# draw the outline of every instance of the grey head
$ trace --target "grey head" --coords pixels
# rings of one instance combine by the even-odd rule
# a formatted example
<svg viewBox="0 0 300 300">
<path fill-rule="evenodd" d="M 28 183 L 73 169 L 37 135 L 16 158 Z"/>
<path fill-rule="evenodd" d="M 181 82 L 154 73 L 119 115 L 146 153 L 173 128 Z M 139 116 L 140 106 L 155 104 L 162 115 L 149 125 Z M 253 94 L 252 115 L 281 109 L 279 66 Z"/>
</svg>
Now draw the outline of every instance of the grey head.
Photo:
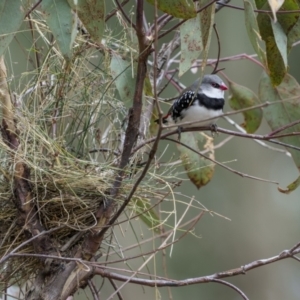
<svg viewBox="0 0 300 300">
<path fill-rule="evenodd" d="M 196 91 L 201 94 L 201 93 L 211 98 L 224 98 L 224 91 L 228 89 L 224 82 L 223 81 L 220 77 L 214 74 L 210 74 L 212 75 L 205 75 L 202 80 L 201 84 L 199 84 L 199 80 L 196 80 L 193 84 L 191 90 Z"/>
</svg>

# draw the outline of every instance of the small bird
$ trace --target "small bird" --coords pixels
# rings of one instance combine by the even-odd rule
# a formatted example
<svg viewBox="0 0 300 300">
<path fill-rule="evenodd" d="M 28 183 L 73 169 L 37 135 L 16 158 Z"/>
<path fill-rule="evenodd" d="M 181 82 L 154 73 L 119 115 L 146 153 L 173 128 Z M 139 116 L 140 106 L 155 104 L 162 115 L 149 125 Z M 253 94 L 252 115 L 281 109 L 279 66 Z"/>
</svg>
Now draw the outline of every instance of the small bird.
<svg viewBox="0 0 300 300">
<path fill-rule="evenodd" d="M 183 90 L 179 97 L 175 101 L 166 115 L 162 117 L 162 122 L 167 125 L 170 121 L 176 123 L 181 127 L 186 127 L 205 126 L 215 124 L 216 119 L 210 120 L 206 120 L 208 119 L 220 116 L 223 112 L 224 100 L 224 91 L 228 89 L 219 76 L 212 74 L 214 75 L 205 75 L 200 85 L 199 79 L 194 82 L 191 86 Z M 181 126 L 180 123 L 193 122 L 193 124 Z"/>
</svg>

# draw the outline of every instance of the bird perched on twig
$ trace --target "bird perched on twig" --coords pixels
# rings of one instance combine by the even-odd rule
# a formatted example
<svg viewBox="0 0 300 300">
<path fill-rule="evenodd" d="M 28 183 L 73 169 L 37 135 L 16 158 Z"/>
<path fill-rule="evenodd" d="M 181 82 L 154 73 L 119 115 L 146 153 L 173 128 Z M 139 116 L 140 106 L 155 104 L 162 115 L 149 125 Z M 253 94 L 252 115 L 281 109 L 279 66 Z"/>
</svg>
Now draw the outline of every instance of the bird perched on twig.
<svg viewBox="0 0 300 300">
<path fill-rule="evenodd" d="M 221 115 L 223 111 L 224 102 L 224 91 L 228 89 L 219 76 L 213 74 L 211 75 L 205 75 L 201 83 L 199 79 L 194 82 L 191 86 L 183 90 L 179 97 L 175 101 L 166 115 L 162 119 L 163 124 L 175 123 L 179 125 L 179 127 L 190 127 L 211 125 L 215 123 L 217 119 L 207 120 L 208 119 L 217 117 Z M 180 126 L 181 123 L 192 122 L 194 123 L 192 124 Z"/>
</svg>

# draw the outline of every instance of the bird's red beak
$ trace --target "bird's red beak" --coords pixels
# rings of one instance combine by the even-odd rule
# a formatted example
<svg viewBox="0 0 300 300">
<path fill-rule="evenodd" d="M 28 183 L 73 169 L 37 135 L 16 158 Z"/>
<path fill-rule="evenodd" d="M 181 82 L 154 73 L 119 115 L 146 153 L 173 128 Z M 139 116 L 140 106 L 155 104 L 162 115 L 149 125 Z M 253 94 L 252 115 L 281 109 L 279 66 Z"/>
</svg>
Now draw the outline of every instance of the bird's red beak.
<svg viewBox="0 0 300 300">
<path fill-rule="evenodd" d="M 220 89 L 224 91 L 229 89 L 228 88 L 225 84 L 221 84 L 223 85 L 220 85 Z"/>
</svg>

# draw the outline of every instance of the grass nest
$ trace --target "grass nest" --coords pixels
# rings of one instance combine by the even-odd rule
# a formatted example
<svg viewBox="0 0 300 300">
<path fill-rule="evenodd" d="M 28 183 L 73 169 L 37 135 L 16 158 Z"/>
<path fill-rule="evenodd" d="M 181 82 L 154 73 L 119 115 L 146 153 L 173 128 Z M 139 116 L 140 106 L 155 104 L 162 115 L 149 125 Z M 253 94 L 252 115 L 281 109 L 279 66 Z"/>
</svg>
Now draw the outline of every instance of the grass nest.
<svg viewBox="0 0 300 300">
<path fill-rule="evenodd" d="M 30 238 L 23 225 L 18 223 L 18 212 L 14 200 L 14 179 L 16 162 L 20 161 L 26 165 L 30 171 L 31 200 L 36 207 L 39 220 L 46 230 L 57 229 L 49 235 L 62 256 L 72 257 L 72 249 L 82 241 L 86 233 L 97 224 L 96 212 L 100 205 L 106 198 L 106 193 L 113 185 L 115 178 L 126 127 L 127 105 L 115 97 L 116 91 L 111 77 L 103 74 L 102 68 L 106 66 L 109 70 L 109 64 L 105 61 L 106 57 L 97 51 L 86 53 L 86 57 L 75 59 L 71 68 L 67 67 L 63 60 L 53 49 L 52 44 L 49 52 L 53 54 L 45 57 L 44 67 L 38 72 L 34 71 L 30 74 L 26 71 L 18 80 L 20 87 L 15 89 L 20 92 L 20 96 L 14 97 L 14 109 L 19 145 L 17 151 L 13 152 L 4 141 L 0 139 L 0 258 L 5 257 Z M 35 253 L 32 243 L 26 243 L 14 253 L 19 255 L 6 260 L 1 266 L 0 282 L 20 285 L 34 276 L 42 262 L 40 258 L 26 255 Z M 150 169 L 144 181 L 140 184 L 127 208 L 133 213 L 126 214 L 125 218 L 133 217 L 137 215 L 151 227 L 156 217 L 150 209 L 149 199 L 163 199 L 164 181 L 152 177 Z M 128 167 L 128 176 L 123 179 L 122 187 L 117 200 L 121 202 L 131 190 L 139 171 L 131 172 L 136 163 L 145 160 L 143 156 L 148 147 L 144 147 L 132 156 Z M 86 62 L 93 55 L 98 57 L 98 65 L 92 69 Z M 20 86 L 24 80 L 26 88 Z M 105 151 L 96 151 L 102 147 Z M 85 42 L 78 46 L 85 47 Z M 51 78 L 48 74 L 55 74 Z M 151 168 L 156 169 L 155 164 Z M 148 215 L 143 212 L 148 211 Z"/>
<path fill-rule="evenodd" d="M 102 202 L 106 200 L 107 192 L 113 185 L 119 160 L 115 153 L 111 156 L 88 160 L 75 157 L 61 142 L 55 141 L 43 130 L 38 131 L 38 126 L 26 124 L 26 130 L 20 131 L 20 145 L 17 152 L 13 153 L 4 142 L 0 140 L 0 148 L 2 152 L 0 163 L 0 170 L 2 174 L 0 178 L 0 258 L 4 257 L 30 238 L 24 229 L 23 225 L 18 224 L 18 213 L 14 200 L 14 190 L 13 181 L 15 169 L 15 160 L 21 160 L 30 168 L 30 184 L 32 191 L 32 200 L 36 207 L 39 220 L 46 230 L 56 229 L 49 236 L 63 257 L 73 257 L 72 251 L 76 245 L 80 244 L 85 236 L 93 227 L 97 226 L 96 212 Z M 16 256 L 12 257 L 1 266 L 1 282 L 21 285 L 26 281 L 33 277 L 43 261 L 39 258 L 25 255 L 35 253 L 32 243 L 26 243 L 15 252 Z M 153 179 L 150 173 L 139 186 L 127 208 L 130 213 L 125 215 L 126 220 L 138 216 L 150 227 L 158 226 L 157 217 L 150 208 L 149 199 L 159 199 L 163 197 L 158 187 L 163 183 Z M 122 188 L 116 201 L 122 202 L 129 193 L 133 186 L 139 173 L 134 174 L 132 170 L 136 155 L 128 166 L 127 174 L 123 180 Z M 25 126 L 20 118 L 18 128 Z M 157 189 L 152 189 L 155 184 Z"/>
<path fill-rule="evenodd" d="M 37 210 L 38 218 L 46 230 L 57 228 L 50 236 L 59 250 L 62 256 L 70 257 L 74 246 L 81 242 L 87 232 L 97 224 L 96 212 L 100 205 L 106 198 L 107 191 L 112 187 L 115 178 L 119 157 L 105 153 L 100 158 L 94 159 L 100 153 L 95 153 L 89 160 L 75 157 L 65 145 L 65 141 L 52 140 L 46 131 L 34 123 L 28 123 L 28 118 L 19 118 L 17 125 L 20 133 L 19 137 L 20 143 L 18 150 L 14 153 L 2 140 L 0 144 L 1 153 L 0 168 L 2 176 L 0 176 L 0 258 L 4 257 L 30 238 L 24 229 L 23 225 L 18 224 L 18 213 L 14 200 L 14 178 L 16 161 L 22 161 L 30 170 L 30 184 L 32 192 L 32 200 Z M 32 277 L 42 262 L 39 258 L 22 255 L 35 253 L 32 243 L 27 243 L 15 252 L 19 255 L 7 260 L 5 264 L 1 266 L 2 270 L 1 281 L 12 284 L 25 281 Z M 132 187 L 133 180 L 125 180 L 118 201 L 122 201 Z M 148 187 L 141 184 L 135 196 L 146 195 Z M 134 209 L 134 205 L 131 205 L 130 209 Z"/>
<path fill-rule="evenodd" d="M 50 155 L 43 157 L 42 169 L 35 155 L 35 166 L 27 159 L 31 156 L 26 155 L 25 163 L 30 166 L 31 172 L 30 176 L 32 191 L 32 199 L 37 209 L 38 218 L 46 230 L 57 228 L 52 235 L 54 237 L 57 249 L 62 249 L 62 253 L 67 255 L 74 244 L 78 243 L 88 230 L 97 225 L 97 220 L 95 214 L 97 209 L 105 198 L 105 193 L 112 183 L 113 177 L 113 172 L 105 170 L 107 166 L 102 165 L 100 170 L 99 166 L 94 165 L 90 162 L 79 160 L 64 151 L 56 152 L 55 163 L 52 160 Z M 0 190 L 0 195 L 1 199 L 0 206 L 0 257 L 5 256 L 28 239 L 24 229 L 18 222 L 18 211 L 14 203 L 14 192 L 12 184 L 13 180 L 7 180 L 7 172 L 5 177 L 3 175 Z M 12 266 L 5 265 L 7 276 L 17 279 L 28 279 L 27 277 L 34 273 L 36 269 L 36 265 L 41 263 L 39 258 L 19 256 L 10 260 Z M 32 244 L 28 243 L 17 251 L 18 254 L 31 253 L 35 253 Z M 6 170 L 2 168 L 2 173 L 9 171 L 12 179 L 13 175 L 13 164 L 8 162 Z M 14 270 L 14 274 L 10 274 L 9 270 Z"/>
</svg>

